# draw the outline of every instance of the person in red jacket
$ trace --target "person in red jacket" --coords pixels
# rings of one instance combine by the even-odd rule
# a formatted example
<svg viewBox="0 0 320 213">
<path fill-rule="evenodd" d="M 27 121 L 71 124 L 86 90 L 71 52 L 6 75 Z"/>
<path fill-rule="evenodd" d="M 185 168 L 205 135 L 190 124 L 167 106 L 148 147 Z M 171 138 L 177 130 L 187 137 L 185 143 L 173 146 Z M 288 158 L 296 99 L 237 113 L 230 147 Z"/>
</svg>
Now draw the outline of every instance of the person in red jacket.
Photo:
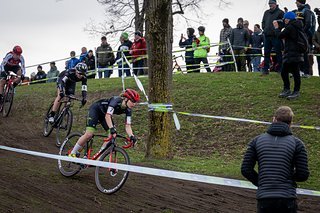
<svg viewBox="0 0 320 213">
<path fill-rule="evenodd" d="M 145 57 L 147 47 L 146 42 L 144 37 L 142 37 L 142 33 L 140 31 L 136 31 L 138 32 L 135 32 L 135 36 L 133 44 L 131 48 L 130 53 L 132 55 L 133 59 L 133 66 L 134 70 L 133 71 L 135 75 L 143 75 L 144 73 L 143 66 L 144 68 L 144 59 L 141 58 L 144 57 Z"/>
</svg>

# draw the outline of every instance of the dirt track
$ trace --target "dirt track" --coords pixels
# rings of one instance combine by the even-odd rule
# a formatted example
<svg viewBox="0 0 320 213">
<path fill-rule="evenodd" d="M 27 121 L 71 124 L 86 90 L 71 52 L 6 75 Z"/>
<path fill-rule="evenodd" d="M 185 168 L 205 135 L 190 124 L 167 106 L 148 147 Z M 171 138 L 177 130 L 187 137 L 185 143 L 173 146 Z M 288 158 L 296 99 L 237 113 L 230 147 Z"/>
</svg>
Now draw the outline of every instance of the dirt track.
<svg viewBox="0 0 320 213">
<path fill-rule="evenodd" d="M 0 212 L 124 212 L 247 212 L 255 212 L 256 204 L 255 191 L 199 183 L 130 173 L 129 179 L 119 192 L 110 196 L 101 194 L 95 187 L 93 169 L 85 170 L 73 178 L 65 178 L 58 171 L 56 161 L 0 150 L 0 157 L 1 161 L 0 172 Z M 14 114 L 5 119 L 0 118 L 0 145 L 4 145 L 19 148 L 56 154 L 58 150 L 54 144 L 54 137 L 44 138 L 41 134 L 41 129 L 34 123 L 23 124 Z M 308 196 L 299 196 L 299 212 L 320 212 L 320 198 Z"/>
</svg>

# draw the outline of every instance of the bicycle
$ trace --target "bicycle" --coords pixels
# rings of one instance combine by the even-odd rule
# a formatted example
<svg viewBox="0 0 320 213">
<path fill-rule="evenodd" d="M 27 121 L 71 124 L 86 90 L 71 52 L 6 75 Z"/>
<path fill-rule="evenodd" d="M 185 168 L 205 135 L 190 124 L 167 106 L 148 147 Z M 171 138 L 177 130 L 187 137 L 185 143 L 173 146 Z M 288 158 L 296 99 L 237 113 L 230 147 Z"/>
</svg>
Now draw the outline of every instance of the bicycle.
<svg viewBox="0 0 320 213">
<path fill-rule="evenodd" d="M 0 100 L 0 112 L 2 112 L 3 117 L 7 117 L 9 114 L 12 107 L 14 95 L 14 89 L 13 82 L 14 84 L 14 79 L 18 77 L 18 75 L 11 71 L 9 71 L 6 79 L 6 83 L 5 83 L 2 96 L 2 100 Z"/>
<path fill-rule="evenodd" d="M 180 57 L 184 60 L 183 56 L 182 55 L 178 56 L 173 55 L 173 59 L 172 57 L 174 63 L 172 71 L 173 73 L 176 68 L 177 70 L 176 74 L 177 73 L 183 73 L 183 74 L 186 72 L 183 72 L 180 65 L 178 64 L 177 59 L 177 58 L 181 58 Z"/>
<path fill-rule="evenodd" d="M 88 141 L 81 151 L 77 153 L 76 157 L 81 158 L 95 160 L 104 161 L 112 163 L 117 163 L 130 165 L 130 161 L 129 156 L 125 150 L 129 148 L 134 146 L 133 142 L 128 138 L 124 136 L 117 134 L 115 139 L 111 136 L 101 135 L 96 135 Z M 98 189 L 103 193 L 108 194 L 112 194 L 118 191 L 125 183 L 128 177 L 129 173 L 128 171 L 122 171 L 117 169 L 101 167 L 96 167 L 95 172 L 95 182 Z M 61 174 L 66 177 L 70 177 L 76 175 L 82 170 L 91 166 L 66 161 L 58 160 L 58 167 Z M 69 135 L 65 140 L 61 146 L 60 150 L 59 155 L 64 156 L 68 156 L 71 152 L 74 146 L 78 140 L 83 134 L 76 132 Z M 93 147 L 92 146 L 94 137 L 103 137 L 104 144 L 106 144 L 105 147 L 101 147 L 100 151 L 92 155 L 93 151 Z M 121 147 L 116 144 L 116 138 L 122 138 L 126 144 Z"/>
<path fill-rule="evenodd" d="M 55 115 L 55 119 L 54 123 L 50 123 L 49 120 L 53 105 L 53 102 L 51 103 L 47 112 L 44 118 L 43 137 L 47 137 L 50 135 L 54 128 L 56 128 L 57 129 L 56 134 L 56 146 L 59 147 L 61 146 L 61 141 L 66 138 L 69 134 L 71 130 L 73 121 L 73 114 L 71 110 L 72 103 L 70 102 L 73 100 L 81 101 L 82 100 L 77 98 L 72 95 L 68 95 L 61 99 L 60 102 L 61 103 L 57 112 Z M 60 109 L 62 104 L 63 104 L 63 106 L 61 110 Z"/>
</svg>

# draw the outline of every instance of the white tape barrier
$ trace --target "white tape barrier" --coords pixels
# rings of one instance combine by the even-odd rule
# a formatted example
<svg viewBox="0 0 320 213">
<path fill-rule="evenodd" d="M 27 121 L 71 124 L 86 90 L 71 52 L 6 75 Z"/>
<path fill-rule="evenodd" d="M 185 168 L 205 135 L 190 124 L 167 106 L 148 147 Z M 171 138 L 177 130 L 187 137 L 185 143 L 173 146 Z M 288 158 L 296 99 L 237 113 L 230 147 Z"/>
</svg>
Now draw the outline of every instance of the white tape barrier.
<svg viewBox="0 0 320 213">
<path fill-rule="evenodd" d="M 247 181 L 225 178 L 216 177 L 212 176 L 201 175 L 190 173 L 171 171 L 169 170 L 157 169 L 145 167 L 129 165 L 112 163 L 100 161 L 69 157 L 32 151 L 14 148 L 0 145 L 0 149 L 15 152 L 36 156 L 54 159 L 90 165 L 108 168 L 112 168 L 122 170 L 138 173 L 144 174 L 164 177 L 199 182 L 219 185 L 236 187 L 250 189 L 257 189 L 254 185 Z M 297 193 L 303 195 L 320 196 L 320 191 L 316 191 L 304 189 L 297 189 Z"/>
</svg>

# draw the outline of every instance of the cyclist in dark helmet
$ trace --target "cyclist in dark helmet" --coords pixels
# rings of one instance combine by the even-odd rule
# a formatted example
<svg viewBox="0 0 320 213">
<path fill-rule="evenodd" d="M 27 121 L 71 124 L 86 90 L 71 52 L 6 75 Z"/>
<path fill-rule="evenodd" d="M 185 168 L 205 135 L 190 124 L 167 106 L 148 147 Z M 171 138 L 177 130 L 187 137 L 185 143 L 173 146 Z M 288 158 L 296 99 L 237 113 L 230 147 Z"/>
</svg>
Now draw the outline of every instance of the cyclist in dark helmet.
<svg viewBox="0 0 320 213">
<path fill-rule="evenodd" d="M 20 81 L 24 79 L 25 71 L 25 63 L 24 58 L 22 55 L 22 49 L 20 46 L 16 45 L 17 46 L 14 46 L 13 50 L 6 54 L 6 55 L 1 64 L 0 69 L 0 99 L 1 101 L 4 86 L 6 81 L 7 76 L 9 71 L 11 71 L 18 75 L 18 76 L 19 77 L 14 80 L 14 86 L 16 86 Z M 21 64 L 21 66 L 18 65 Z"/>
<path fill-rule="evenodd" d="M 57 80 L 57 96 L 54 101 L 54 103 L 51 114 L 50 113 L 49 121 L 50 123 L 54 123 L 54 118 L 57 111 L 59 107 L 59 103 L 60 99 L 64 97 L 66 95 L 74 95 L 75 93 L 76 82 L 82 81 L 82 105 L 85 105 L 86 101 L 87 91 L 87 77 L 86 79 L 87 65 L 84 63 L 79 63 L 73 68 L 65 71 L 61 73 L 60 74 Z"/>
<path fill-rule="evenodd" d="M 89 140 L 93 137 L 96 130 L 97 123 L 100 123 L 104 129 L 114 137 L 116 137 L 117 132 L 112 118 L 114 114 L 118 115 L 122 114 L 126 114 L 125 125 L 125 129 L 132 142 L 135 143 L 136 139 L 133 133 L 131 126 L 131 121 L 132 109 L 140 100 L 140 96 L 138 92 L 132 89 L 127 89 L 119 96 L 114 96 L 108 99 L 102 99 L 97 101 L 90 106 L 87 119 L 86 130 L 84 134 L 78 140 L 76 144 L 69 155 L 72 157 L 76 157 L 77 152 L 82 149 L 82 148 L 86 143 Z M 102 144 L 104 148 L 107 144 Z"/>
</svg>

